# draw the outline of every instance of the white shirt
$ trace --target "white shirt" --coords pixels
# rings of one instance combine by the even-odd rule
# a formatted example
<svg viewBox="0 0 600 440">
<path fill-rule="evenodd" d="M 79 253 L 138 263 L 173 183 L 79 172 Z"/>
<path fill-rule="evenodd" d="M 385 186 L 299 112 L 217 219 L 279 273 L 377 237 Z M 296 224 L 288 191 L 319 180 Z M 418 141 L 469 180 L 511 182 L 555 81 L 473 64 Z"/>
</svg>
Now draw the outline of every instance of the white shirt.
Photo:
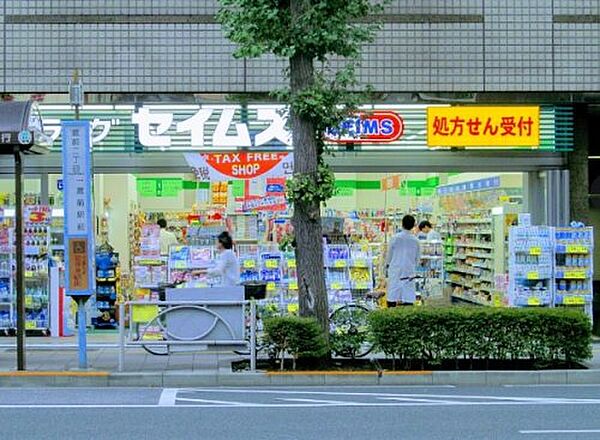
<svg viewBox="0 0 600 440">
<path fill-rule="evenodd" d="M 161 228 L 160 231 L 159 241 L 160 249 L 160 255 L 168 255 L 170 247 L 178 244 L 178 241 L 174 233 Z"/>
<path fill-rule="evenodd" d="M 387 296 L 388 300 L 393 302 L 402 301 L 408 303 L 414 303 L 416 295 L 414 280 L 407 280 L 403 278 L 410 278 L 415 276 L 417 267 L 420 262 L 420 243 L 416 236 L 409 231 L 404 230 L 393 237 L 390 243 L 387 255 L 386 262 L 388 266 L 388 289 Z"/>
<path fill-rule="evenodd" d="M 432 229 L 433 230 L 430 230 L 426 237 L 426 240 L 429 241 L 441 241 L 441 234 L 438 232 Z"/>
<path fill-rule="evenodd" d="M 216 266 L 207 272 L 210 277 L 220 277 L 221 281 L 220 285 L 226 287 L 238 285 L 240 281 L 240 270 L 238 260 L 235 254 L 232 250 L 224 250 L 219 255 L 216 262 Z"/>
</svg>

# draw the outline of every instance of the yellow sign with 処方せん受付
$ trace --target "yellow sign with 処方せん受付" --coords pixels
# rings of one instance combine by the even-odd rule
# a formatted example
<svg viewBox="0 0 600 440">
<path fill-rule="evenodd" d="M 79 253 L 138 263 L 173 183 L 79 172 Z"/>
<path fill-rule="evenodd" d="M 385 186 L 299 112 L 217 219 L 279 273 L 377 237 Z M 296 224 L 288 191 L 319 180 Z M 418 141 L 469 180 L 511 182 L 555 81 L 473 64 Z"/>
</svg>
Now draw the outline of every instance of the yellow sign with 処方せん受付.
<svg viewBox="0 0 600 440">
<path fill-rule="evenodd" d="M 523 148 L 534 148 L 540 146 L 540 106 L 451 106 L 449 107 L 428 107 L 427 112 L 427 143 L 429 148 L 444 147 L 451 147 L 508 148 L 512 147 Z"/>
</svg>

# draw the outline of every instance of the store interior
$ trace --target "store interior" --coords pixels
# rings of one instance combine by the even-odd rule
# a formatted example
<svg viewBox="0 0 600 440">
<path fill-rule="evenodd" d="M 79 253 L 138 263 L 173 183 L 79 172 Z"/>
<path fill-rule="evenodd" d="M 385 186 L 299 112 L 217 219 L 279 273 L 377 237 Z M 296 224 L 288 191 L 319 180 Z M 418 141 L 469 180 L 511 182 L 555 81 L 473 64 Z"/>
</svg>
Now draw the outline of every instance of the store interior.
<svg viewBox="0 0 600 440">
<path fill-rule="evenodd" d="M 564 277 L 582 279 L 562 284 L 552 270 L 545 275 L 526 268 L 555 257 L 544 237 L 553 232 L 543 228 L 515 228 L 514 239 L 509 236 L 510 228 L 519 224 L 519 214 L 526 212 L 526 173 L 336 173 L 336 194 L 322 209 L 324 234 L 326 275 L 330 304 L 368 298 L 373 292 L 386 292 L 384 258 L 387 242 L 399 230 L 401 217 L 410 212 L 419 222 L 428 220 L 439 234 L 439 240 L 430 240 L 421 234 L 422 258 L 417 285 L 420 303 L 451 303 L 492 306 L 539 305 L 547 305 L 555 299 L 548 294 L 559 289 L 585 298 L 571 304 L 578 305 L 589 302 L 593 261 L 593 236 L 577 236 L 567 253 L 580 252 L 580 256 L 561 265 L 589 269 L 584 276 L 582 270 Z M 291 311 L 296 310 L 298 285 L 294 252 L 290 245 L 293 234 L 289 210 L 284 197 L 285 179 L 262 177 L 246 180 L 200 182 L 193 173 L 164 174 L 99 174 L 93 179 L 96 217 L 96 244 L 112 264 L 97 263 L 97 288 L 101 291 L 91 303 L 91 324 L 99 328 L 116 328 L 117 301 L 127 299 L 157 299 L 158 285 L 177 282 L 193 288 L 211 284 L 205 276 L 198 276 L 194 269 L 212 264 L 215 257 L 214 238 L 225 228 L 233 233 L 241 268 L 240 282 L 265 282 L 268 298 L 285 305 Z M 51 217 L 46 228 L 31 227 L 32 234 L 47 236 L 25 244 L 47 245 L 51 265 L 60 272 L 64 251 L 62 247 L 62 192 L 60 175 L 50 174 L 44 182 L 40 177 L 28 176 L 24 181 L 25 205 L 47 205 Z M 52 298 L 61 282 L 48 282 L 44 291 L 41 280 L 27 291 L 31 311 L 28 321 L 30 330 L 48 328 Z M 157 244 L 159 232 L 156 221 L 165 218 L 180 243 L 165 256 L 158 253 Z M 14 179 L 0 179 L 0 200 L 9 226 L 13 203 Z M 0 330 L 14 324 L 14 313 L 0 310 Z M 517 259 L 520 233 L 530 244 L 523 261 Z M 47 269 L 32 256 L 30 277 Z M 509 272 L 524 269 L 519 287 L 512 284 Z M 11 284 L 0 288 L 7 304 L 14 296 Z"/>
</svg>

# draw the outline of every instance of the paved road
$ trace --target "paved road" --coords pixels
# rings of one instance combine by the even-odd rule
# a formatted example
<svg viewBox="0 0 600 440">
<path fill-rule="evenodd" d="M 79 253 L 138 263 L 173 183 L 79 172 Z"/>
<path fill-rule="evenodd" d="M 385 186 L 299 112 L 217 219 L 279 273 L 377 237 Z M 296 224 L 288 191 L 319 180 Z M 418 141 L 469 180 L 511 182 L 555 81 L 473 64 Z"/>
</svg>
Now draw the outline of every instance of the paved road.
<svg viewBox="0 0 600 440">
<path fill-rule="evenodd" d="M 357 439 L 455 439 L 588 440 L 600 438 L 600 386 L 556 386 L 477 388 L 433 387 L 343 387 L 285 388 L 113 389 L 0 389 L 0 436 L 1 440 L 18 439 L 188 439 L 275 439 L 279 440 L 296 439 L 342 440 Z"/>
</svg>

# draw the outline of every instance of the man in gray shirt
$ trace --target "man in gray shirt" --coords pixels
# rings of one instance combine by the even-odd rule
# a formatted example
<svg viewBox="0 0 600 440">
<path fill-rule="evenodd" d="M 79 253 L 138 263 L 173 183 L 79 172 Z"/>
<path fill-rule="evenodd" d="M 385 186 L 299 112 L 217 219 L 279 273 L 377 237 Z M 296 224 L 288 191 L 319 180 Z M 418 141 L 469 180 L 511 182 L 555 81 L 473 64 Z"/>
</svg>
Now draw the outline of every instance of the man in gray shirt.
<svg viewBox="0 0 600 440">
<path fill-rule="evenodd" d="M 414 279 L 417 267 L 420 262 L 420 245 L 418 240 L 412 231 L 415 227 L 416 221 L 414 217 L 410 215 L 406 215 L 402 220 L 402 231 L 394 236 L 390 242 L 386 260 L 388 276 L 387 303 L 388 307 L 394 307 L 398 305 L 413 305 L 416 299 L 416 288 Z"/>
</svg>

